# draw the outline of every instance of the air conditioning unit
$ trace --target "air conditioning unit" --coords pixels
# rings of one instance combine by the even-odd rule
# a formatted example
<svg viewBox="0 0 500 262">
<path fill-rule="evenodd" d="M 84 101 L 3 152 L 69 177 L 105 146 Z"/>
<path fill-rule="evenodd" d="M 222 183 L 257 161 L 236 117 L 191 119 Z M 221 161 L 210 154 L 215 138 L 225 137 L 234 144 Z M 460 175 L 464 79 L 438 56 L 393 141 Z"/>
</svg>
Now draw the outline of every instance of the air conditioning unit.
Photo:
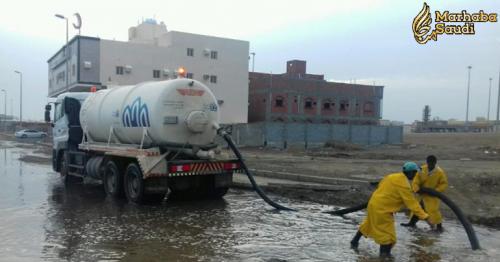
<svg viewBox="0 0 500 262">
<path fill-rule="evenodd" d="M 163 69 L 163 75 L 165 76 L 169 76 L 170 74 L 170 70 L 166 69 Z"/>
<path fill-rule="evenodd" d="M 131 73 L 133 67 L 131 65 L 127 65 L 123 68 L 126 70 L 123 70 L 127 73 Z"/>
<path fill-rule="evenodd" d="M 206 49 L 205 48 L 203 52 L 204 56 L 209 56 L 211 52 L 211 50 L 207 48 Z"/>
<path fill-rule="evenodd" d="M 206 74 L 203 75 L 203 80 L 208 80 L 210 77 L 210 75 Z"/>
<path fill-rule="evenodd" d="M 83 64 L 84 69 L 90 69 L 92 66 L 92 62 L 90 61 L 84 61 Z"/>
</svg>

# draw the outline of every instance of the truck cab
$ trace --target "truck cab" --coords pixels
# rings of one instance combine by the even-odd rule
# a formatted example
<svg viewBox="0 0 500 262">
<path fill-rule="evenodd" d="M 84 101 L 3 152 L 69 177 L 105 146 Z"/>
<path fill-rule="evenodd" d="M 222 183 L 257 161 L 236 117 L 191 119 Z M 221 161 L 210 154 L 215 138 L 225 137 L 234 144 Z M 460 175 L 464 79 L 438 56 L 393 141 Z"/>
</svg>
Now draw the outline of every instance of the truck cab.
<svg viewBox="0 0 500 262">
<path fill-rule="evenodd" d="M 52 124 L 53 130 L 52 129 L 53 139 L 53 148 L 52 152 L 53 156 L 52 166 L 54 171 L 61 172 L 62 167 L 61 163 L 65 163 L 63 157 L 71 150 L 76 150 L 82 138 L 81 132 L 81 128 L 79 125 L 79 109 L 84 100 L 91 94 L 87 92 L 73 92 L 71 93 L 63 93 L 57 97 L 54 103 L 53 120 Z M 46 121 L 50 121 L 50 117 L 47 119 L 51 112 L 46 112 Z M 46 109 L 51 110 L 50 106 Z"/>
</svg>

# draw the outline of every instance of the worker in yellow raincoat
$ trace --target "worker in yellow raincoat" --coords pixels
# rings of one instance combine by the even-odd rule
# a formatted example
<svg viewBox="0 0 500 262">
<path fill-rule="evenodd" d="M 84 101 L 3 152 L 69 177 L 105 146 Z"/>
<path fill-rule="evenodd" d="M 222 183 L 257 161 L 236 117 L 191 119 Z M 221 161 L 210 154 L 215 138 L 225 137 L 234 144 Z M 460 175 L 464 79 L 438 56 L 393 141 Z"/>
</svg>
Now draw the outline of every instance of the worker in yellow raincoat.
<svg viewBox="0 0 500 262">
<path fill-rule="evenodd" d="M 396 234 L 394 222 L 394 213 L 398 212 L 405 206 L 412 211 L 419 219 L 427 219 L 428 215 L 420 206 L 411 189 L 410 182 L 415 176 L 418 170 L 418 166 L 412 162 L 406 162 L 403 167 L 403 172 L 390 174 L 383 178 L 369 200 L 367 208 L 367 216 L 359 227 L 359 230 L 351 242 L 351 247 L 357 249 L 361 236 L 369 237 L 373 239 L 376 243 L 380 245 L 380 256 L 390 256 L 391 250 L 396 241 Z"/>
<path fill-rule="evenodd" d="M 448 180 L 444 171 L 437 164 L 437 158 L 433 155 L 429 155 L 426 160 L 426 165 L 421 166 L 421 171 L 417 173 L 412 183 L 412 188 L 414 192 L 418 192 L 422 186 L 433 189 L 439 192 L 444 192 L 448 186 Z M 429 220 L 431 223 L 436 225 L 436 231 L 443 231 L 442 222 L 442 216 L 439 209 L 440 201 L 438 198 L 424 194 L 419 197 L 422 199 L 424 209 L 429 215 Z M 418 220 L 418 218 L 412 214 L 409 222 L 401 224 L 403 226 L 415 227 Z"/>
</svg>

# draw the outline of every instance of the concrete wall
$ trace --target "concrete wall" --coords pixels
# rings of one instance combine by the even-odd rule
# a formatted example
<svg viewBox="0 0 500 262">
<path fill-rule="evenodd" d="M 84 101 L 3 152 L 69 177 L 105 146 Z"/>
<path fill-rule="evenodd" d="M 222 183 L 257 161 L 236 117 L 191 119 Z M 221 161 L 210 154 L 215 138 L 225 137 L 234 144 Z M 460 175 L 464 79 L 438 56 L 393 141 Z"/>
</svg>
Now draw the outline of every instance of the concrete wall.
<svg viewBox="0 0 500 262">
<path fill-rule="evenodd" d="M 263 146 L 266 144 L 270 146 L 282 147 L 295 146 L 305 146 L 310 147 L 319 146 L 323 146 L 325 142 L 333 140 L 363 145 L 398 144 L 403 143 L 403 129 L 399 126 L 383 126 L 361 125 L 346 125 L 328 124 L 294 123 L 259 122 L 255 123 L 233 125 L 232 137 L 239 145 L 254 146 Z"/>
</svg>

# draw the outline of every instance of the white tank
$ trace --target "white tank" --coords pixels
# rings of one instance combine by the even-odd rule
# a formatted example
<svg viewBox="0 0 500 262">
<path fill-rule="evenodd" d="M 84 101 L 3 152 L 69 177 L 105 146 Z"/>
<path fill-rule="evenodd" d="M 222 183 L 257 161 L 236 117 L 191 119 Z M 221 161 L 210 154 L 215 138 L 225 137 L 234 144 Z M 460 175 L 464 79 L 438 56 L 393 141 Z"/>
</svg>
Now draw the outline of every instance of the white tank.
<svg viewBox="0 0 500 262">
<path fill-rule="evenodd" d="M 143 83 L 132 86 L 119 86 L 109 89 L 97 91 L 91 95 L 83 102 L 80 113 L 80 123 L 89 140 L 99 142 L 107 142 L 110 137 L 111 143 L 118 142 L 124 144 L 141 144 L 145 129 L 148 133 L 144 140 L 144 145 L 150 145 L 205 146 L 214 142 L 216 131 L 214 127 L 219 121 L 219 115 L 217 101 L 210 89 L 200 82 L 190 79 L 174 79 L 165 81 Z"/>
</svg>

